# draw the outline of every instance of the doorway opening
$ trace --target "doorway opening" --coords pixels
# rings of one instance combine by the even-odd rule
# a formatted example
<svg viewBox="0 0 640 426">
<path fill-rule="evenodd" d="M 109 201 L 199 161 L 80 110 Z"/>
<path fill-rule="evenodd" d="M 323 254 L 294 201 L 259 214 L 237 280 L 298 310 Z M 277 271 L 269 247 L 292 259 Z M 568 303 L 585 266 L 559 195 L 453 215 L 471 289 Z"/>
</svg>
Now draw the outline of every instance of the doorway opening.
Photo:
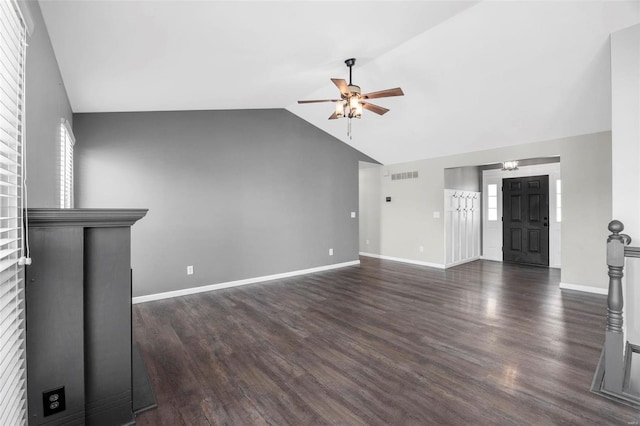
<svg viewBox="0 0 640 426">
<path fill-rule="evenodd" d="M 561 268 L 561 235 L 562 217 L 561 186 L 561 165 L 558 157 L 554 157 L 554 162 L 522 166 L 516 171 L 504 171 L 498 166 L 492 169 L 482 170 L 483 213 L 482 248 L 482 259 L 500 261 L 512 261 L 557 268 Z M 545 210 L 531 213 L 540 216 L 534 227 L 528 228 L 524 226 L 519 230 L 505 231 L 505 203 L 503 191 L 503 181 L 515 178 L 538 178 L 546 176 L 546 182 L 534 184 L 544 187 L 548 192 Z M 523 206 L 529 203 L 528 197 L 537 198 L 540 194 L 529 194 L 523 193 L 517 202 L 514 198 L 514 203 L 520 203 L 517 212 L 523 220 L 529 213 L 522 210 Z M 516 212 L 508 211 L 509 219 Z M 528 253 L 521 253 L 524 247 Z"/>
</svg>

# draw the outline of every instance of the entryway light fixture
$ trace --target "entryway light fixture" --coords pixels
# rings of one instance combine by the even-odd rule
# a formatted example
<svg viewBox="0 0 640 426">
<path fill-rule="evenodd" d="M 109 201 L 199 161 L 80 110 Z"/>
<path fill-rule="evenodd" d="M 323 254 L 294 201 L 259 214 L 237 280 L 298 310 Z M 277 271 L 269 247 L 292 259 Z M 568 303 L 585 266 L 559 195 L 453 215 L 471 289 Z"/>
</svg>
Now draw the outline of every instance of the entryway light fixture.
<svg viewBox="0 0 640 426">
<path fill-rule="evenodd" d="M 502 163 L 503 164 L 502 169 L 504 171 L 513 171 L 518 170 L 518 161 L 507 161 Z"/>
</svg>

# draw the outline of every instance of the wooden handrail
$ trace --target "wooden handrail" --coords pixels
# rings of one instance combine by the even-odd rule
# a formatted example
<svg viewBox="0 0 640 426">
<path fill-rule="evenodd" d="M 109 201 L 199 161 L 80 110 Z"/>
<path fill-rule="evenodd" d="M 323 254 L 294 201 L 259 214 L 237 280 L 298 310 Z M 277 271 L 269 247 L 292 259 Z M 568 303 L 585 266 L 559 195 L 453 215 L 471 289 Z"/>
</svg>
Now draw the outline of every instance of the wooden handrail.
<svg viewBox="0 0 640 426">
<path fill-rule="evenodd" d="M 634 258 L 640 258 L 640 247 L 634 247 L 626 246 L 624 250 L 624 255 L 625 257 Z"/>
</svg>

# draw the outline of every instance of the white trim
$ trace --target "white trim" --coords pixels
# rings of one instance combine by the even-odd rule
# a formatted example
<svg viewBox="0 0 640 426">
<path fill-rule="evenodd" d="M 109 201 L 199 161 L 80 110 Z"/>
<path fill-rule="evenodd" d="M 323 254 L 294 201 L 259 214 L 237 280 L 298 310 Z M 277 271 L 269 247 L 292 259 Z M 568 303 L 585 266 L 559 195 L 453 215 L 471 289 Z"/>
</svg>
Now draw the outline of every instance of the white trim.
<svg viewBox="0 0 640 426">
<path fill-rule="evenodd" d="M 32 11 L 30 10 L 31 6 L 29 1 L 18 0 L 16 2 L 27 32 L 27 35 L 32 36 L 35 28 Z"/>
<path fill-rule="evenodd" d="M 381 255 L 363 252 L 358 253 L 362 256 L 370 257 L 399 262 L 412 264 L 440 269 L 445 269 L 445 265 L 408 259 Z"/>
<path fill-rule="evenodd" d="M 61 124 L 65 127 L 67 134 L 69 137 L 71 141 L 72 146 L 74 146 L 76 142 L 76 140 L 71 123 L 65 118 L 61 118 Z"/>
<path fill-rule="evenodd" d="M 481 258 L 481 256 L 475 256 L 473 257 L 454 262 L 450 263 L 445 265 L 445 269 L 467 263 L 482 259 Z"/>
<path fill-rule="evenodd" d="M 259 277 L 202 286 L 160 293 L 134 297 L 132 299 L 132 304 L 136 304 L 141 303 L 177 297 L 204 292 L 239 286 L 273 280 L 314 273 L 346 267 L 360 265 L 360 260 L 322 266 L 313 268 L 282 273 Z"/>
<path fill-rule="evenodd" d="M 558 287 L 562 290 L 570 290 L 583 292 L 602 295 L 608 295 L 608 289 L 600 288 L 591 286 L 587 286 L 575 284 L 561 282 Z"/>
</svg>

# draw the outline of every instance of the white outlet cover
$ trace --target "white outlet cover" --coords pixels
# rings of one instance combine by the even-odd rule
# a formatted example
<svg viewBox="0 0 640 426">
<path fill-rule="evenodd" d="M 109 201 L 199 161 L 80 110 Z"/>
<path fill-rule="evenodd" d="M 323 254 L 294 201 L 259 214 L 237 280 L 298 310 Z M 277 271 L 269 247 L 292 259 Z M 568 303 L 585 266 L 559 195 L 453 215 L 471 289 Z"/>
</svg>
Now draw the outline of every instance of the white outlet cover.
<svg viewBox="0 0 640 426">
<path fill-rule="evenodd" d="M 333 248 L 330 248 L 329 251 L 329 255 L 332 256 L 333 254 Z"/>
<path fill-rule="evenodd" d="M 356 218 L 356 212 L 351 212 L 351 218 Z"/>
<path fill-rule="evenodd" d="M 370 244 L 370 240 L 367 239 L 366 242 L 367 246 L 368 245 Z"/>
<path fill-rule="evenodd" d="M 187 273 L 188 275 L 192 275 L 194 273 L 193 266 L 187 266 Z"/>
<path fill-rule="evenodd" d="M 436 219 L 440 218 L 440 212 L 438 211 L 434 211 L 433 214 L 433 218 L 437 218 Z"/>
<path fill-rule="evenodd" d="M 419 250 L 420 252 L 424 252 L 424 246 L 419 246 Z"/>
</svg>

